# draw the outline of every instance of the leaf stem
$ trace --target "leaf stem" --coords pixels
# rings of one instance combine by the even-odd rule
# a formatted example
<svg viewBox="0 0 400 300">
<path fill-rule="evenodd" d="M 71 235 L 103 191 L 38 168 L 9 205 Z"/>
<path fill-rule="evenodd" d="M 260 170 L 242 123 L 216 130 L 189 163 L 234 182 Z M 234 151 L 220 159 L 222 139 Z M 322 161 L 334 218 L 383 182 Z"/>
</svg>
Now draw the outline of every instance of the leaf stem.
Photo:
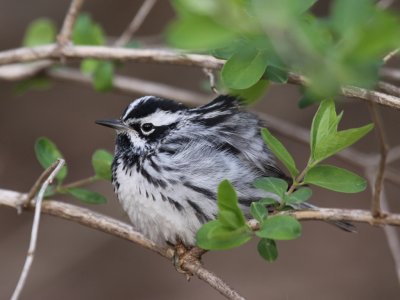
<svg viewBox="0 0 400 300">
<path fill-rule="evenodd" d="M 301 173 L 295 178 L 291 186 L 286 194 L 289 195 L 294 192 L 297 187 L 301 185 L 302 185 L 302 181 L 304 178 L 306 174 L 311 167 L 311 166 L 312 165 L 308 164 L 305 169 L 303 169 Z"/>
<path fill-rule="evenodd" d="M 79 187 L 84 185 L 89 184 L 93 182 L 97 179 L 99 179 L 95 176 L 91 176 L 91 177 L 86 178 L 61 186 L 56 189 L 56 192 L 58 192 L 71 188 Z"/>
</svg>

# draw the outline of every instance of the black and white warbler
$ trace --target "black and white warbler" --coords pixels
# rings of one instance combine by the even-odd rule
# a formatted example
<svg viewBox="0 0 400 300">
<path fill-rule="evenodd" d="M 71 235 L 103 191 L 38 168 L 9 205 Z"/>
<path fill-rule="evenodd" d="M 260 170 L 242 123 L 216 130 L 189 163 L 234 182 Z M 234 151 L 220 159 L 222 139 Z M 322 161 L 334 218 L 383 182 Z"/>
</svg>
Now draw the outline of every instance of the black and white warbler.
<svg viewBox="0 0 400 300">
<path fill-rule="evenodd" d="M 217 213 L 216 194 L 218 183 L 227 178 L 234 186 L 238 194 L 239 203 L 244 212 L 248 214 L 250 203 L 267 196 L 266 193 L 255 188 L 252 183 L 259 177 L 277 177 L 289 180 L 287 176 L 275 165 L 274 158 L 262 139 L 260 132 L 263 123 L 257 116 L 244 110 L 237 98 L 229 96 L 220 96 L 208 104 L 195 108 L 189 108 L 173 101 L 147 95 L 132 102 L 125 110 L 119 120 L 99 120 L 98 124 L 114 128 L 117 133 L 114 161 L 112 167 L 112 179 L 115 191 L 122 206 L 136 229 L 158 244 L 181 242 L 187 246 L 195 246 L 195 236 L 198 229 L 205 223 L 215 218 Z M 347 230 L 348 223 L 338 225 Z"/>
</svg>

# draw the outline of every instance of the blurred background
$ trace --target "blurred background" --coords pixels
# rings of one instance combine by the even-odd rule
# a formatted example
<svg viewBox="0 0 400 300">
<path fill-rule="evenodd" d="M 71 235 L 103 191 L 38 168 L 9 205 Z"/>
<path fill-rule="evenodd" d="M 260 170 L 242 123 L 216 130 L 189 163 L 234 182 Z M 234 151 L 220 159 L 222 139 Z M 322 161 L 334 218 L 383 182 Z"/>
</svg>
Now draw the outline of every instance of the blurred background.
<svg viewBox="0 0 400 300">
<path fill-rule="evenodd" d="M 205 266 L 219 275 L 233 287 L 250 299 L 399 299 L 400 291 L 393 261 L 382 228 L 358 224 L 359 234 L 348 234 L 322 222 L 304 222 L 304 233 L 299 240 L 278 243 L 280 257 L 276 263 L 266 263 L 258 255 L 254 241 L 236 250 L 208 253 L 204 258 Z M 21 299 L 224 299 L 218 293 L 197 278 L 187 282 L 182 274 L 177 273 L 170 262 L 147 250 L 123 240 L 67 221 L 44 215 L 41 222 L 36 256 Z M 114 133 L 94 124 L 95 119 L 117 117 L 131 100 L 142 95 L 127 96 L 110 93 L 97 93 L 91 87 L 56 81 L 49 91 L 33 91 L 17 96 L 14 90 L 15 83 L 1 81 L 0 86 L 0 188 L 27 192 L 43 170 L 34 156 L 33 146 L 37 137 L 46 136 L 53 140 L 65 156 L 69 169 L 68 182 L 92 175 L 91 156 L 95 149 L 102 148 L 113 151 Z M 15 210 L 0 206 L 0 299 L 8 299 L 13 291 L 24 262 L 29 241 L 33 213 L 17 215 Z M 27 24 L 39 17 L 50 17 L 60 27 L 70 1 L 37 0 L 33 3 L 26 0 L 0 0 L 0 50 L 20 47 Z M 201 82 L 206 78 L 200 69 L 162 65 L 127 63 L 119 73 L 204 93 Z M 300 96 L 297 87 L 288 85 L 273 85 L 255 108 L 309 129 L 316 107 L 299 110 L 296 103 Z M 83 9 L 102 25 L 108 35 L 116 37 L 121 34 L 143 1 L 121 1 L 98 0 L 85 2 Z M 323 207 L 357 208 L 370 209 L 370 190 L 354 195 L 338 194 L 316 188 L 313 202 Z M 136 36 L 158 35 L 175 15 L 167 0 L 158 2 Z M 345 110 L 342 127 L 360 126 L 370 121 L 366 103 L 348 99 L 340 108 Z M 128 222 L 116 199 L 109 182 L 93 184 L 93 189 L 106 195 L 109 200 L 106 205 L 90 206 L 89 208 Z M 389 142 L 392 146 L 399 143 L 399 112 L 381 108 Z M 295 156 L 297 162 L 305 162 L 308 156 L 308 147 L 278 136 Z M 399 187 L 386 183 L 391 211 L 400 212 Z M 354 147 L 366 153 L 378 152 L 375 136 L 373 132 Z M 327 1 L 321 1 L 315 9 L 318 13 L 325 14 Z M 57 198 L 78 205 L 84 205 L 69 197 Z M 332 164 L 345 166 L 341 160 L 331 159 Z M 399 9 L 397 2 L 391 9 Z"/>
</svg>

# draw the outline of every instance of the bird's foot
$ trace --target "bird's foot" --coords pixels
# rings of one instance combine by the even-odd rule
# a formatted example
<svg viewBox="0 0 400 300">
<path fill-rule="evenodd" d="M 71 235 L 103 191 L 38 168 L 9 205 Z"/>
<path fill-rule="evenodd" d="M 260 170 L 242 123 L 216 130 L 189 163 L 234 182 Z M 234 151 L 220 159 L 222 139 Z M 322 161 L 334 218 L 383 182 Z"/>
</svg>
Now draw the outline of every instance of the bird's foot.
<svg viewBox="0 0 400 300">
<path fill-rule="evenodd" d="M 190 277 L 194 275 L 191 272 L 184 269 L 184 264 L 188 258 L 188 255 L 190 251 L 182 242 L 178 242 L 175 246 L 174 244 L 174 250 L 173 263 L 175 267 L 178 272 L 185 275 L 188 282 L 192 278 Z"/>
<path fill-rule="evenodd" d="M 189 271 L 185 268 L 185 264 L 200 264 L 201 255 L 205 252 L 204 250 L 196 247 L 192 248 L 188 248 L 181 242 L 179 242 L 175 245 L 173 245 L 174 249 L 173 263 L 177 271 L 185 275 L 187 280 L 189 281 L 193 275 L 193 273 Z"/>
</svg>

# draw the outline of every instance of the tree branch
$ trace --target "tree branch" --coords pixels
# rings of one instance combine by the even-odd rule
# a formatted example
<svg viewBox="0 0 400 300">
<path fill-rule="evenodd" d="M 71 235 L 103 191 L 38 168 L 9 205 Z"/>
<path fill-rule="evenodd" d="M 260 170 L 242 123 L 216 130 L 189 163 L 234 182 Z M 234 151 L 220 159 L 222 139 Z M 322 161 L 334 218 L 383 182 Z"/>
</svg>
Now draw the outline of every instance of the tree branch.
<svg viewBox="0 0 400 300">
<path fill-rule="evenodd" d="M 391 84 L 386 82 L 380 81 L 377 86 L 379 90 L 380 90 L 388 94 L 395 95 L 393 96 L 400 97 L 400 88 L 395 85 Z"/>
<path fill-rule="evenodd" d="M 119 237 L 137 244 L 147 249 L 151 250 L 168 259 L 172 259 L 175 251 L 171 248 L 164 248 L 159 246 L 139 233 L 133 230 L 132 226 L 114 219 L 87 209 L 70 204 L 49 200 L 42 203 L 42 212 L 54 216 L 76 222 L 87 227 L 91 228 Z M 365 210 L 341 209 L 321 208 L 317 210 L 293 211 L 282 212 L 279 214 L 288 214 L 293 216 L 299 220 L 344 221 L 361 222 L 368 223 L 372 225 L 393 225 L 400 226 L 400 214 L 386 214 L 379 218 L 374 218 L 370 212 Z M 202 267 L 199 261 L 193 260 L 193 255 L 183 259 L 182 268 L 194 274 L 209 284 L 230 299 L 245 299 L 236 292 L 214 274 Z M 24 194 L 8 190 L 0 189 L 0 205 L 3 205 L 15 208 L 19 207 L 27 198 L 27 194 Z M 249 223 L 254 230 L 258 227 L 257 222 L 250 219 Z"/>
<path fill-rule="evenodd" d="M 366 223 L 370 225 L 385 225 L 400 226 L 400 214 L 394 214 L 390 213 L 381 215 L 382 217 L 376 218 L 372 215 L 370 211 L 357 209 L 347 209 L 325 208 L 318 208 L 314 210 L 298 210 L 283 211 L 276 214 L 279 215 L 288 215 L 292 216 L 298 220 L 305 221 L 344 221 L 353 222 Z M 257 220 L 253 219 L 248 221 L 249 226 L 254 230 L 259 229 L 259 224 Z"/>
<path fill-rule="evenodd" d="M 188 66 L 204 67 L 212 69 L 219 69 L 223 66 L 224 61 L 207 55 L 195 54 L 188 54 L 171 50 L 147 49 L 137 49 L 119 48 L 103 46 L 72 46 L 64 48 L 59 52 L 56 44 L 41 46 L 29 48 L 19 48 L 0 52 L 0 65 L 12 63 L 33 61 L 47 58 L 54 59 L 58 59 L 62 56 L 69 58 L 91 58 L 102 59 L 127 60 L 139 62 L 172 64 Z"/>
<path fill-rule="evenodd" d="M 107 216 L 95 212 L 88 209 L 70 204 L 57 201 L 47 200 L 41 206 L 42 212 L 53 216 L 76 222 L 87 227 L 95 229 L 129 241 L 135 243 L 164 257 L 171 260 L 174 256 L 174 249 L 167 247 L 161 247 L 134 230 L 132 226 Z M 223 295 L 230 299 L 241 300 L 245 299 L 228 285 L 223 280 L 213 273 L 202 267 L 198 258 L 188 255 L 183 258 L 182 264 L 182 268 L 190 272 L 207 283 Z M 16 208 L 26 201 L 28 195 L 17 192 L 8 190 L 0 189 L 0 206 L 3 205 Z"/>
<path fill-rule="evenodd" d="M 0 65 L 21 62 L 26 62 L 45 59 L 74 58 L 80 58 L 111 59 L 124 61 L 128 60 L 137 62 L 160 63 L 197 67 L 209 69 L 221 69 L 225 61 L 213 57 L 208 55 L 194 54 L 190 54 L 169 50 L 147 49 L 136 49 L 118 48 L 102 46 L 72 46 L 59 49 L 56 44 L 29 48 L 20 48 L 0 52 Z M 351 86 L 341 88 L 342 95 L 380 104 L 400 111 L 400 98 L 383 93 Z M 296 74 L 290 73 L 288 82 L 300 85 L 307 85 L 307 80 L 303 77 Z"/>
<path fill-rule="evenodd" d="M 83 4 L 84 0 L 72 0 L 68 11 L 63 23 L 60 33 L 57 38 L 59 45 L 63 47 L 71 43 L 71 39 L 73 28 L 74 25 L 79 12 Z"/>
<path fill-rule="evenodd" d="M 156 2 L 156 0 L 144 0 L 144 1 L 139 9 L 137 13 L 129 25 L 122 34 L 119 39 L 118 38 L 114 44 L 115 47 L 122 47 L 126 45 L 132 38 L 133 36 L 143 23 L 149 13 L 153 7 Z"/>
</svg>

